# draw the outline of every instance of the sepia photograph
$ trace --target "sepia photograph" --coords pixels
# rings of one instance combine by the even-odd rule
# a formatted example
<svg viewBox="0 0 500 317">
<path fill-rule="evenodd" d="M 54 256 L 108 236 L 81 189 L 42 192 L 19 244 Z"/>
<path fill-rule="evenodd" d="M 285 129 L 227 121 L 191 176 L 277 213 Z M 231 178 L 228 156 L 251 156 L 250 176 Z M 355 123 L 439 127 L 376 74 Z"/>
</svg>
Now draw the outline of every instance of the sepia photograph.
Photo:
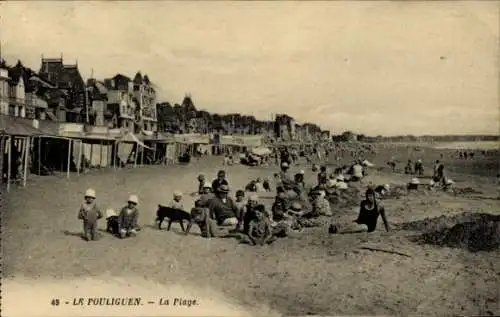
<svg viewBox="0 0 500 317">
<path fill-rule="evenodd" d="M 276 316 L 500 316 L 500 1 L 157 1 L 0 1 L 0 159 L 1 315 L 8 317 L 117 316 Z"/>
</svg>

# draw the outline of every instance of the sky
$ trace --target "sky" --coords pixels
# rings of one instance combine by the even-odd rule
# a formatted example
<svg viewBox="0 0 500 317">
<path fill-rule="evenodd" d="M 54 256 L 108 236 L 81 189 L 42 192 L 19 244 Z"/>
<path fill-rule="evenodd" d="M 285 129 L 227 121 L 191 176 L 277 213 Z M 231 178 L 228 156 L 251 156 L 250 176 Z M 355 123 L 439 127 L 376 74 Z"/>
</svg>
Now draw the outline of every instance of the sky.
<svg viewBox="0 0 500 317">
<path fill-rule="evenodd" d="M 260 119 L 271 119 L 276 113 L 288 113 L 299 122 L 313 122 L 334 133 L 349 130 L 370 135 L 433 134 L 496 134 L 500 133 L 499 30 L 500 1 L 434 2 L 384 1 L 320 2 L 201 2 L 153 1 L 127 2 L 13 1 L 0 3 L 0 36 L 3 57 L 12 64 L 20 58 L 26 66 L 39 70 L 41 57 L 64 57 L 65 64 L 73 64 L 77 61 L 84 80 L 92 75 L 101 80 L 121 73 L 132 77 L 139 70 L 157 85 L 159 101 L 180 103 L 186 93 L 190 93 L 197 108 L 219 113 L 236 113 L 251 114 Z"/>
</svg>

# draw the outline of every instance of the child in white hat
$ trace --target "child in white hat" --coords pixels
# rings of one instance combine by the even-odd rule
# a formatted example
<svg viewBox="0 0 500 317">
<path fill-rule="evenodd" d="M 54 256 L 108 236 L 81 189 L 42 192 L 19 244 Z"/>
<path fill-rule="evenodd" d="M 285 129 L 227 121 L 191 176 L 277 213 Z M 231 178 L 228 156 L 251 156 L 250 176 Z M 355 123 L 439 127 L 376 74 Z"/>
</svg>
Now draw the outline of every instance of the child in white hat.
<svg viewBox="0 0 500 317">
<path fill-rule="evenodd" d="M 135 236 L 137 234 L 138 222 L 138 218 L 139 212 L 137 207 L 139 200 L 136 195 L 131 195 L 128 200 L 126 206 L 122 208 L 119 216 L 120 232 L 120 237 L 123 238 L 131 236 Z"/>
<path fill-rule="evenodd" d="M 82 204 L 79 210 L 78 215 L 78 219 L 83 221 L 84 238 L 88 241 L 96 240 L 97 220 L 103 217 L 102 213 L 95 203 L 96 193 L 94 189 L 88 188 L 85 193 L 84 196 L 85 201 Z"/>
<path fill-rule="evenodd" d="M 173 199 L 168 205 L 168 207 L 176 209 L 184 210 L 183 200 L 182 202 L 183 195 L 181 191 L 176 190 L 173 195 Z"/>
</svg>

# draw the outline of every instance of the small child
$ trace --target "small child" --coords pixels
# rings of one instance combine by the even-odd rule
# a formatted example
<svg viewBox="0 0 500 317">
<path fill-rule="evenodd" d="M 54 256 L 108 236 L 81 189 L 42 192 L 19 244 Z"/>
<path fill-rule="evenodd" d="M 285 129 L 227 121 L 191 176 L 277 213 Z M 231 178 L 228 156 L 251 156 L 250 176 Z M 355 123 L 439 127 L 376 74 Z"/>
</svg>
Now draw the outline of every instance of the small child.
<svg viewBox="0 0 500 317">
<path fill-rule="evenodd" d="M 273 230 L 270 221 L 266 218 L 266 214 L 264 205 L 257 205 L 254 209 L 255 213 L 255 217 L 250 221 L 249 226 L 248 237 L 252 245 L 261 245 L 268 244 L 274 241 Z"/>
<path fill-rule="evenodd" d="M 85 201 L 81 206 L 78 213 L 78 219 L 83 221 L 84 238 L 88 241 L 96 240 L 97 220 L 102 218 L 103 216 L 101 212 L 97 206 L 95 202 L 96 197 L 96 193 L 94 189 L 89 188 L 85 193 L 84 197 Z"/>
<path fill-rule="evenodd" d="M 238 225 L 237 223 L 236 231 L 240 231 L 242 227 L 244 214 L 245 212 L 246 201 L 244 200 L 245 196 L 245 192 L 242 190 L 238 190 L 236 193 L 236 198 L 235 203 L 237 208 L 236 212 L 236 216 L 238 220 Z"/>
<path fill-rule="evenodd" d="M 138 197 L 135 195 L 131 195 L 128 200 L 126 206 L 122 208 L 118 219 L 119 223 L 120 231 L 120 238 L 124 238 L 130 236 L 134 236 L 137 234 L 138 224 L 138 217 L 139 213 L 137 208 L 138 202 Z"/>
<path fill-rule="evenodd" d="M 181 210 L 184 210 L 184 208 L 182 200 L 183 196 L 182 192 L 178 191 L 174 191 L 173 198 L 173 199 L 168 205 L 168 207 Z"/>
<path fill-rule="evenodd" d="M 203 203 L 199 198 L 195 203 L 195 207 L 191 211 L 191 221 L 188 226 L 185 233 L 187 235 L 191 229 L 193 222 L 199 226 L 201 232 L 201 236 L 205 238 L 216 237 L 218 232 L 217 226 L 214 220 L 210 219 L 208 216 L 208 210 L 203 207 Z"/>
<path fill-rule="evenodd" d="M 112 234 L 113 235 L 119 235 L 119 226 L 118 217 L 113 209 L 109 209 L 106 211 L 106 215 L 107 227 L 106 231 Z"/>
</svg>

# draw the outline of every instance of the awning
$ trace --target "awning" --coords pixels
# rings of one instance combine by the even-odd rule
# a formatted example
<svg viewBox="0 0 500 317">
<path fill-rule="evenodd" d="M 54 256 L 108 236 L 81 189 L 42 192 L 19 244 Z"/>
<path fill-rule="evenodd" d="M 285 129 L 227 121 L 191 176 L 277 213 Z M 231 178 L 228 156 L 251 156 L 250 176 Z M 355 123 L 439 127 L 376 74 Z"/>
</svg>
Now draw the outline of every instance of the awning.
<svg viewBox="0 0 500 317">
<path fill-rule="evenodd" d="M 141 146 L 141 147 L 146 148 L 153 150 L 153 148 L 147 146 L 132 133 L 130 132 L 118 140 L 118 142 L 126 142 L 130 143 L 132 142 L 136 143 Z"/>
</svg>

